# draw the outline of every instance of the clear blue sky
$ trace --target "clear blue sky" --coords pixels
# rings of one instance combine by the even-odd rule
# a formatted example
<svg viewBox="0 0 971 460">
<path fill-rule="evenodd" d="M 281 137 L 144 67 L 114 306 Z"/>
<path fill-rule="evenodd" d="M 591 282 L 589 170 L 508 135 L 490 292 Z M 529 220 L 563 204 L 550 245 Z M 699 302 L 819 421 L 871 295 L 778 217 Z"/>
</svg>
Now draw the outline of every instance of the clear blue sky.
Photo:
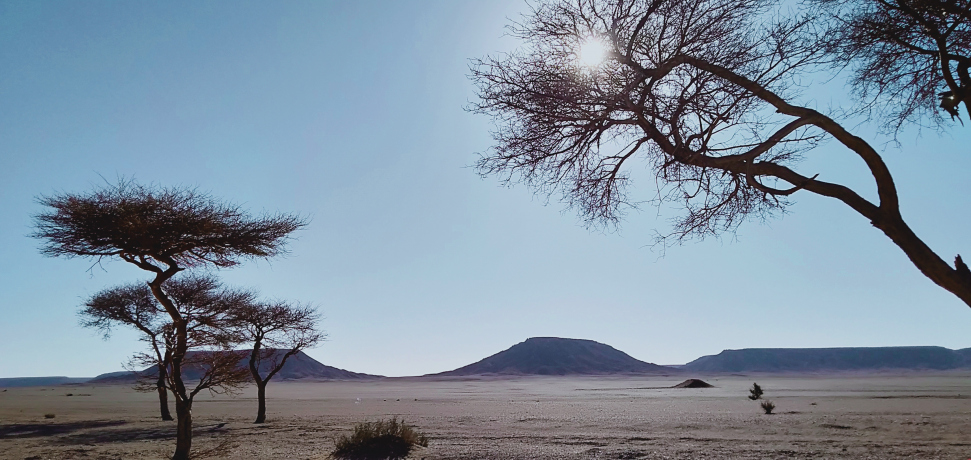
<svg viewBox="0 0 971 460">
<path fill-rule="evenodd" d="M 228 283 L 258 288 L 267 296 L 319 304 L 330 340 L 308 353 L 323 363 L 355 371 L 397 376 L 439 372 L 465 365 L 533 336 L 584 338 L 607 343 L 642 360 L 663 364 L 681 363 L 728 348 L 929 345 L 971 348 L 971 309 L 923 277 L 882 234 L 839 202 L 798 194 L 790 214 L 769 222 L 744 224 L 736 238 L 713 239 L 669 249 L 663 258 L 650 248 L 654 229 L 665 230 L 670 213 L 649 208 L 633 213 L 616 233 L 585 229 L 575 214 L 520 187 L 505 188 L 468 167 L 490 144 L 491 121 L 462 110 L 475 96 L 468 77 L 468 59 L 513 49 L 517 41 L 504 35 L 504 26 L 528 7 L 522 1 L 268 2 L 29 2 L 2 0 L 0 4 L 0 299 L 0 377 L 56 375 L 85 376 L 116 370 L 140 346 L 134 333 L 120 331 L 108 341 L 77 325 L 77 307 L 87 296 L 116 283 L 147 279 L 145 273 L 117 261 L 91 268 L 91 261 L 44 258 L 29 235 L 38 194 L 84 191 L 121 175 L 166 185 L 193 185 L 253 210 L 300 212 L 313 220 L 291 245 L 291 256 L 218 272 Z M 905 216 L 919 235 L 948 260 L 961 251 L 971 260 L 971 203 L 967 175 L 971 168 L 971 127 L 954 127 L 949 134 L 904 132 L 900 150 L 873 136 L 896 176 Z M 868 196 L 873 196 L 862 165 L 832 142 L 812 153 L 804 171 L 857 185 Z M 821 108 L 841 100 L 840 94 L 813 91 L 802 100 Z M 649 197 L 654 183 L 642 182 L 635 188 Z"/>
</svg>

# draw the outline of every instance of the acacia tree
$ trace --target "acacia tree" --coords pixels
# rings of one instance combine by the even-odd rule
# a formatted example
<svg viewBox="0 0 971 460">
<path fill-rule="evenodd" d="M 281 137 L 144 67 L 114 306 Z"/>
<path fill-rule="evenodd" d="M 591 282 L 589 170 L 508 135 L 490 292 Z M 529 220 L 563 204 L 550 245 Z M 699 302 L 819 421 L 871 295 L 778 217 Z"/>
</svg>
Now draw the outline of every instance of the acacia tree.
<svg viewBox="0 0 971 460">
<path fill-rule="evenodd" d="M 165 281 L 162 286 L 185 321 L 188 339 L 186 355 L 182 362 L 182 374 L 189 370 L 197 384 L 188 392 L 189 402 L 203 389 L 218 393 L 233 392 L 248 381 L 248 371 L 237 366 L 242 354 L 231 350 L 234 344 L 230 319 L 235 310 L 251 303 L 252 293 L 223 289 L 215 278 L 207 276 L 182 275 Z M 146 284 L 130 284 L 104 290 L 89 299 L 80 313 L 83 326 L 98 328 L 107 336 L 115 325 L 131 326 L 143 333 L 142 340 L 148 342 L 150 351 L 134 355 L 128 366 L 136 371 L 150 365 L 155 372 L 136 372 L 136 389 L 158 392 L 163 420 L 172 420 L 167 403 L 167 392 L 175 385 L 169 380 L 172 353 L 175 336 L 170 318 Z M 152 380 L 151 384 L 144 383 L 145 378 Z"/>
<path fill-rule="evenodd" d="M 143 333 L 140 339 L 148 343 L 156 371 L 154 389 L 158 392 L 161 416 L 162 420 L 173 420 L 169 410 L 167 399 L 168 390 L 166 385 L 167 369 L 171 361 L 171 348 L 167 347 L 167 332 L 171 330 L 162 310 L 146 285 L 127 285 L 101 291 L 86 301 L 84 307 L 79 314 L 82 326 L 98 329 L 103 332 L 105 339 L 109 337 L 113 326 L 120 325 L 132 327 Z M 142 354 L 134 361 L 143 362 L 146 354 Z"/>
<path fill-rule="evenodd" d="M 555 0 L 542 2 L 511 30 L 526 43 L 518 52 L 476 61 L 471 69 L 480 99 L 471 110 L 494 117 L 496 145 L 476 163 L 481 175 L 499 175 L 505 182 L 522 182 L 540 192 L 558 193 L 590 223 L 617 223 L 630 203 L 626 195 L 631 162 L 646 161 L 653 168 L 659 188 L 655 204 L 673 203 L 685 210 L 668 236 L 675 241 L 733 231 L 747 218 L 766 218 L 786 208 L 793 193 L 813 193 L 838 200 L 869 220 L 898 246 L 924 275 L 971 306 L 971 272 L 958 254 L 951 267 L 913 232 L 901 216 L 895 182 L 883 158 L 871 145 L 822 112 L 798 104 L 799 77 L 840 65 L 852 65 L 856 71 L 855 88 L 863 103 L 886 99 L 899 102 L 894 116 L 910 119 L 913 107 L 933 112 L 938 90 L 948 113 L 966 99 L 968 2 L 924 2 L 900 0 L 821 0 L 818 7 L 781 19 L 776 0 Z M 873 203 L 849 187 L 797 169 L 797 160 L 823 140 L 834 141 L 866 163 L 879 199 Z M 842 8 L 859 14 L 840 16 L 861 28 L 844 32 L 849 42 L 824 38 L 839 26 L 831 13 Z M 926 24 L 897 37 L 907 7 L 919 4 Z M 605 47 L 605 59 L 597 65 L 585 65 L 577 58 L 590 43 Z M 887 15 L 866 23 L 869 5 L 887 9 Z M 952 76 L 951 63 L 957 61 L 957 80 Z M 881 68 L 888 71 L 870 84 Z"/>
<path fill-rule="evenodd" d="M 254 423 L 264 423 L 266 418 L 266 385 L 283 367 L 288 359 L 302 350 L 314 346 L 326 337 L 317 330 L 319 315 L 315 308 L 299 306 L 284 302 L 263 303 L 259 302 L 251 302 L 243 308 L 234 309 L 232 321 L 237 327 L 238 340 L 252 343 L 252 349 L 249 354 L 248 369 L 258 388 L 258 413 Z"/>
<path fill-rule="evenodd" d="M 247 258 L 268 258 L 282 253 L 289 234 L 307 224 L 299 216 L 287 214 L 251 216 L 236 205 L 226 203 L 190 188 L 168 188 L 140 185 L 131 180 L 123 180 L 116 185 L 103 187 L 85 194 L 64 194 L 40 197 L 39 201 L 47 210 L 35 216 L 35 237 L 43 241 L 42 252 L 49 256 L 92 258 L 98 260 L 117 257 L 155 275 L 147 284 L 155 298 L 170 317 L 173 337 L 170 373 L 171 390 L 176 400 L 177 438 L 173 460 L 189 459 L 192 438 L 191 419 L 192 397 L 183 380 L 182 370 L 186 362 L 190 339 L 189 323 L 164 287 L 164 283 L 185 269 L 195 267 L 232 267 Z M 212 362 L 212 366 L 222 366 L 226 363 Z"/>
</svg>

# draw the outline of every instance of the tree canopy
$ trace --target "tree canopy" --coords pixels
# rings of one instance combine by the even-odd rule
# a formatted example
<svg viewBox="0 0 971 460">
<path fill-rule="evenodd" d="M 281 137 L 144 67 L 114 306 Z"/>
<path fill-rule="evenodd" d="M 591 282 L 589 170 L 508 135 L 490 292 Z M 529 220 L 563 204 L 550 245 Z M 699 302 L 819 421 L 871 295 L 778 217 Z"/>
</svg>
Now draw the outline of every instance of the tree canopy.
<svg viewBox="0 0 971 460">
<path fill-rule="evenodd" d="M 971 100 L 969 67 L 971 63 L 971 2 L 964 0 L 937 1 L 933 0 L 815 0 L 810 4 L 820 9 L 814 13 L 825 26 L 819 38 L 837 68 L 850 67 L 852 74 L 849 83 L 859 101 L 858 108 L 879 117 L 885 126 L 897 130 L 908 123 L 928 121 L 940 127 L 960 118 L 959 109 L 963 102 L 967 116 L 971 116 L 968 105 Z"/>
<path fill-rule="evenodd" d="M 289 214 L 251 216 L 237 205 L 223 202 L 192 188 L 169 188 L 145 186 L 130 180 L 122 180 L 116 185 L 105 186 L 86 194 L 65 194 L 40 197 L 39 202 L 49 210 L 35 216 L 36 231 L 33 236 L 45 242 L 41 252 L 50 256 L 77 257 L 94 257 L 117 256 L 144 269 L 162 263 L 170 266 L 191 267 L 210 264 L 219 267 L 228 267 L 238 264 L 242 258 L 266 258 L 281 254 L 287 238 L 294 231 L 306 225 L 305 219 Z"/>
</svg>

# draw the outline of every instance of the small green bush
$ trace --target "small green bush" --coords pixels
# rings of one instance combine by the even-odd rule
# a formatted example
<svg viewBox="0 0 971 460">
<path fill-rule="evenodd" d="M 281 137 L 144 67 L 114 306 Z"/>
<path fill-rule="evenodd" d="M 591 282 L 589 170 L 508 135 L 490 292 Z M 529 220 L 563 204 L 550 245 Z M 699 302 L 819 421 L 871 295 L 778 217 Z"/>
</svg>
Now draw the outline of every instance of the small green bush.
<svg viewBox="0 0 971 460">
<path fill-rule="evenodd" d="M 428 438 L 417 430 L 394 417 L 387 421 L 365 422 L 355 426 L 353 434 L 349 436 L 343 435 L 335 440 L 335 449 L 331 455 L 334 459 L 347 460 L 399 460 L 405 458 L 411 451 L 414 446 L 427 447 Z"/>
<path fill-rule="evenodd" d="M 760 404 L 766 415 L 767 414 L 771 414 L 775 407 L 775 404 L 768 400 L 765 400 Z"/>
<path fill-rule="evenodd" d="M 753 383 L 753 387 L 749 390 L 751 394 L 747 397 L 752 400 L 757 400 L 762 398 L 763 392 L 761 388 L 757 383 Z"/>
<path fill-rule="evenodd" d="M 48 414 L 44 414 L 44 418 L 47 419 L 52 419 L 56 417 L 57 416 L 53 413 L 46 413 Z"/>
</svg>

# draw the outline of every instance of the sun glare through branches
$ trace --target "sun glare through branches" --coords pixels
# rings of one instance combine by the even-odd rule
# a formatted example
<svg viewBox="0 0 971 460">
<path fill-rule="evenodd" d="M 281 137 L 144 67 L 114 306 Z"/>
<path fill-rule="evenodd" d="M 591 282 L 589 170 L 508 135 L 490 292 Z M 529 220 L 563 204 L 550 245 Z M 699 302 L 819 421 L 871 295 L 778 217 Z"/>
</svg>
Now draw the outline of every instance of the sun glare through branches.
<svg viewBox="0 0 971 460">
<path fill-rule="evenodd" d="M 608 42 L 601 38 L 596 36 L 589 36 L 581 40 L 577 52 L 577 64 L 582 67 L 589 68 L 594 68 L 600 66 L 606 59 L 610 51 L 610 46 Z"/>
</svg>

